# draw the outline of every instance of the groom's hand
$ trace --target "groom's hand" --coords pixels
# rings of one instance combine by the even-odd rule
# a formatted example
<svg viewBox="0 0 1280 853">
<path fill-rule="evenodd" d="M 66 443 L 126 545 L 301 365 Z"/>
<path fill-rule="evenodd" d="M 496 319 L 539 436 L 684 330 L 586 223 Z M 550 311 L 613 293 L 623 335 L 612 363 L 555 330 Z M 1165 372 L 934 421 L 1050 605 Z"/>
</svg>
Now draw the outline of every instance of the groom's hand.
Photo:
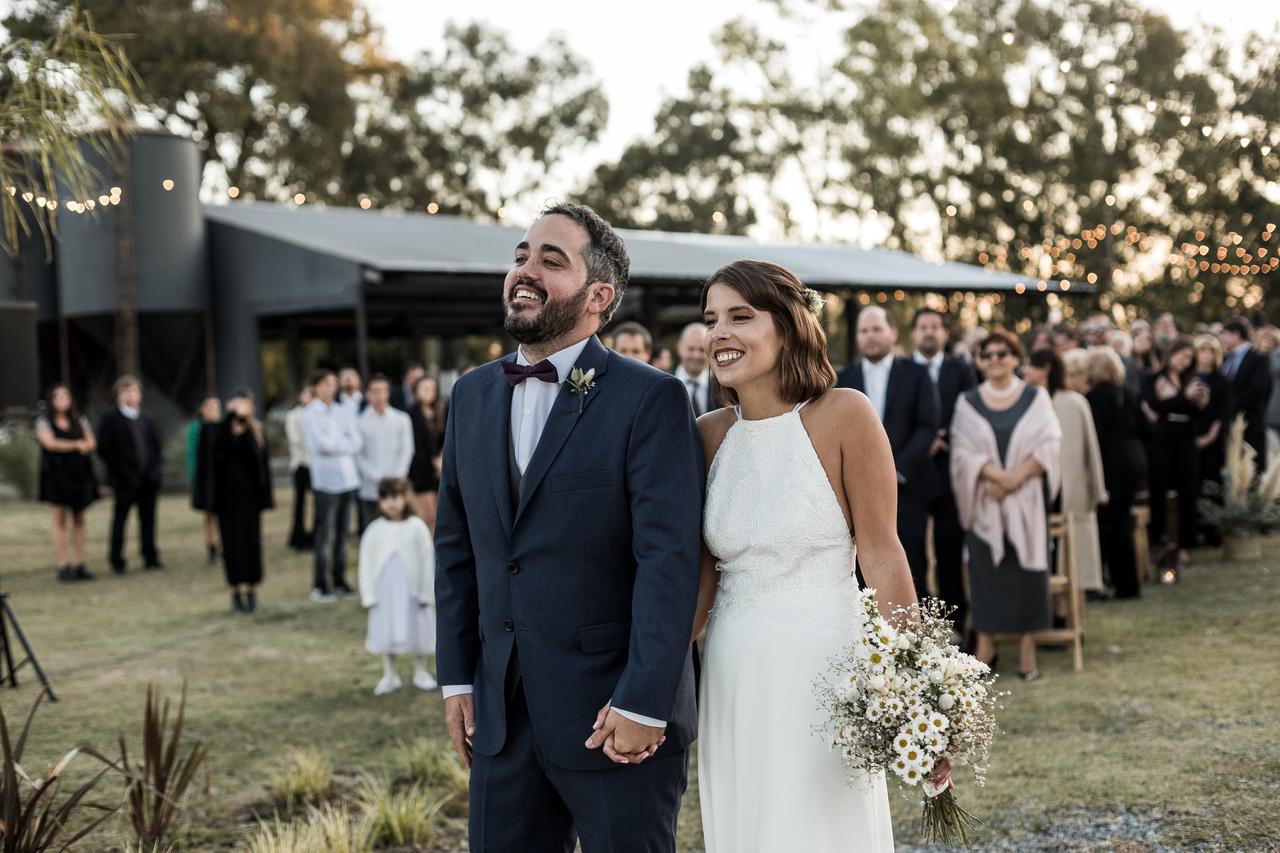
<svg viewBox="0 0 1280 853">
<path fill-rule="evenodd" d="M 472 763 L 472 739 L 475 733 L 475 718 L 472 692 L 453 696 L 445 700 L 445 720 L 454 749 L 465 766 L 470 769 Z"/>
<path fill-rule="evenodd" d="M 619 714 L 607 704 L 598 712 L 593 733 L 586 743 L 588 749 L 600 748 L 609 759 L 620 764 L 638 764 L 651 757 L 665 741 L 665 729 L 643 725 Z"/>
</svg>

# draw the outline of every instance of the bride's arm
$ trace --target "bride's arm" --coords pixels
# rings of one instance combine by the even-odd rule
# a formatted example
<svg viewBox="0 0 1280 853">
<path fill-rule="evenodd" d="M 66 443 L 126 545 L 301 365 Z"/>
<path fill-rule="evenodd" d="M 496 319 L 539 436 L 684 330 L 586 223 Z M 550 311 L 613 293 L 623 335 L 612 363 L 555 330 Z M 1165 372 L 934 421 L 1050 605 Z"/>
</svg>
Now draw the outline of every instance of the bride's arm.
<svg viewBox="0 0 1280 853">
<path fill-rule="evenodd" d="M 714 602 L 718 583 L 718 572 L 716 568 L 716 561 L 704 544 L 702 548 L 697 605 L 693 627 L 692 639 L 696 640 L 706 628 Z"/>
<path fill-rule="evenodd" d="M 857 547 L 858 561 L 865 583 L 876 590 L 878 606 L 884 614 L 891 613 L 896 606 L 908 607 L 917 601 L 906 555 L 898 537 L 896 525 L 898 483 L 891 448 L 886 434 L 869 400 L 863 395 L 854 392 L 839 394 L 837 413 L 843 427 L 840 432 L 842 486 L 850 511 Z"/>
</svg>

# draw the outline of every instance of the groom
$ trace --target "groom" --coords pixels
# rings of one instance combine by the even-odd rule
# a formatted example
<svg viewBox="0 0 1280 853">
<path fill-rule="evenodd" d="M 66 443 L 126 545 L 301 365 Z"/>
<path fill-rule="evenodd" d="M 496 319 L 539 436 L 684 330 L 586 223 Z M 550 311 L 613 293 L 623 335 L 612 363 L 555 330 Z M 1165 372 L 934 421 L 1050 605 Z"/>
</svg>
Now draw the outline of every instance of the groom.
<svg viewBox="0 0 1280 853">
<path fill-rule="evenodd" d="M 464 375 L 454 388 L 445 440 L 436 534 L 437 665 L 453 747 L 471 768 L 470 839 L 472 851 L 572 851 L 580 835 L 583 851 L 674 851 L 676 822 L 697 721 L 689 644 L 697 592 L 703 481 L 703 453 L 684 387 L 671 376 L 605 349 L 595 335 L 617 309 L 628 279 L 629 259 L 621 238 L 589 207 L 561 203 L 546 210 L 518 243 L 504 286 L 505 329 L 520 345 L 519 351 Z"/>
</svg>

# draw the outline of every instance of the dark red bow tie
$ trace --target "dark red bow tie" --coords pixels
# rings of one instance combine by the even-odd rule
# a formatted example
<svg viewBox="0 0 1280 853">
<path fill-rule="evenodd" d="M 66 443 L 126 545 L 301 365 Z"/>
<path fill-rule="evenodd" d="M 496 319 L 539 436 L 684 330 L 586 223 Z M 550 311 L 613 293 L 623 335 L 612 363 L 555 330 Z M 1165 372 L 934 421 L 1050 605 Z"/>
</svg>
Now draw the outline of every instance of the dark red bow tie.
<svg viewBox="0 0 1280 853">
<path fill-rule="evenodd" d="M 559 382 L 559 376 L 556 366 L 545 359 L 534 365 L 528 366 L 519 365 L 514 361 L 503 362 L 502 368 L 508 382 L 513 388 L 525 380 L 531 378 L 555 384 Z"/>
</svg>

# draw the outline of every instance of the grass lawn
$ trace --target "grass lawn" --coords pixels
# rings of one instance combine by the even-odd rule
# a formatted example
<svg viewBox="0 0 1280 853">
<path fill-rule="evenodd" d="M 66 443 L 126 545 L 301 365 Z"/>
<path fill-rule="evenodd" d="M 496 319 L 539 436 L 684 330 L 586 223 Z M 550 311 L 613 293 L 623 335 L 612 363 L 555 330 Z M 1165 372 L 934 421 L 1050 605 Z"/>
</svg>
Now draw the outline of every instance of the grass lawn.
<svg viewBox="0 0 1280 853">
<path fill-rule="evenodd" d="M 180 496 L 166 497 L 160 506 L 161 548 L 167 571 L 143 573 L 131 538 L 132 570 L 124 579 L 112 576 L 104 563 L 109 504 L 90 511 L 90 567 L 100 575 L 94 583 L 66 585 L 54 581 L 46 506 L 0 502 L 0 578 L 63 701 L 40 710 L 24 762 L 34 772 L 75 744 L 87 743 L 111 754 L 122 730 L 138 752 L 146 684 L 176 698 L 184 677 L 189 681 L 188 730 L 210 742 L 209 774 L 188 800 L 189 816 L 176 841 L 180 850 L 233 849 L 258 813 L 269 816 L 273 806 L 265 780 L 299 748 L 313 747 L 331 759 L 339 773 L 339 791 L 362 771 L 381 773 L 393 763 L 398 742 L 422 736 L 444 739 L 440 698 L 407 688 L 385 698 L 371 695 L 380 665 L 363 650 L 364 613 L 354 599 L 321 606 L 308 601 L 310 558 L 285 549 L 288 495 L 278 494 L 279 509 L 265 515 L 267 570 L 260 615 L 232 616 L 219 569 L 205 566 L 198 517 Z M 1043 652 L 1039 683 L 1005 682 L 1009 697 L 985 790 L 961 783 L 962 803 L 987 821 L 975 840 L 986 849 L 1280 849 L 1280 714 L 1274 697 L 1280 676 L 1280 542 L 1272 542 L 1262 562 L 1228 565 L 1205 551 L 1176 588 L 1147 588 L 1143 600 L 1090 606 L 1084 674 L 1072 673 L 1066 653 Z M 0 706 L 15 727 L 37 693 L 31 672 L 23 669 L 20 689 L 0 691 Z M 682 850 L 701 850 L 696 788 L 692 783 L 681 822 Z M 123 849 L 129 842 L 128 824 L 120 818 L 78 849 Z M 915 840 L 916 804 L 892 794 L 900 847 Z M 457 823 L 446 826 L 440 849 L 461 849 Z M 120 783 L 111 780 L 97 798 L 115 797 Z M 1015 650 L 1009 648 L 1004 669 L 1012 675 Z"/>
</svg>

